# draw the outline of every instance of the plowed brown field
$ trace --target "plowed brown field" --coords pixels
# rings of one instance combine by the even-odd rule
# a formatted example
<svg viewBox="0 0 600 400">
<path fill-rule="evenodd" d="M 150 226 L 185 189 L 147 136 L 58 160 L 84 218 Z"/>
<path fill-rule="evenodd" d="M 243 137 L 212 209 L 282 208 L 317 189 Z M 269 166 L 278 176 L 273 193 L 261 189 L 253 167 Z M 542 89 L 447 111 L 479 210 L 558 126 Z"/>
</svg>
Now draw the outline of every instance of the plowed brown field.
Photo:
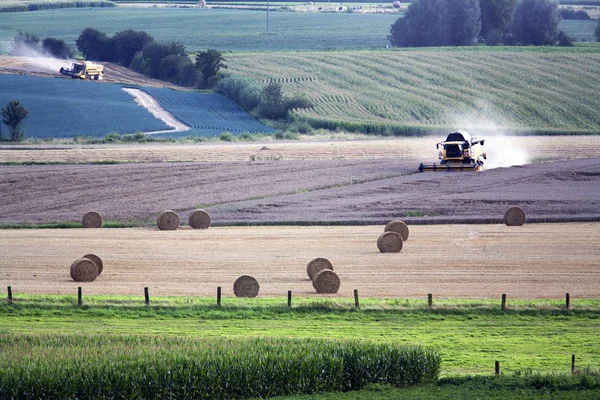
<svg viewBox="0 0 600 400">
<path fill-rule="evenodd" d="M 577 224 L 533 224 L 516 227 L 487 225 L 410 226 L 410 236 L 401 253 L 378 253 L 376 242 L 383 230 L 383 226 L 341 227 L 257 227 L 215 228 L 199 231 L 184 229 L 166 232 L 147 229 L 6 230 L 0 231 L 0 286 L 11 285 L 16 296 L 20 293 L 75 294 L 81 285 L 85 294 L 126 294 L 143 296 L 143 287 L 149 287 L 151 295 L 215 296 L 217 286 L 222 286 L 224 296 L 233 296 L 232 286 L 236 278 L 245 274 L 254 276 L 260 283 L 260 296 L 285 296 L 289 289 L 297 296 L 328 297 L 316 294 L 306 274 L 306 265 L 312 258 L 325 257 L 331 261 L 342 282 L 339 294 L 329 296 L 351 298 L 353 289 L 357 288 L 362 296 L 399 298 L 416 297 L 425 298 L 428 293 L 447 298 L 499 298 L 503 292 L 510 298 L 562 298 L 567 291 L 575 298 L 600 298 L 600 223 L 581 223 Z M 104 271 L 94 283 L 77 283 L 70 279 L 69 266 L 74 260 L 89 252 L 97 253 L 104 261 Z"/>
</svg>

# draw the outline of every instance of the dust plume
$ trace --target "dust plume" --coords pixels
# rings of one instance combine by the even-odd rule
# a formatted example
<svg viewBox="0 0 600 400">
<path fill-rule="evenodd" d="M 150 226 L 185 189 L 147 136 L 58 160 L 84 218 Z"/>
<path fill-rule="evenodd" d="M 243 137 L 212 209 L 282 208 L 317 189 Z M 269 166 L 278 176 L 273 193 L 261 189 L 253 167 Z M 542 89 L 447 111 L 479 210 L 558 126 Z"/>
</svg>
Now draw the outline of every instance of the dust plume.
<svg viewBox="0 0 600 400">
<path fill-rule="evenodd" d="M 527 164 L 531 162 L 531 158 L 522 145 L 519 136 L 510 136 L 502 126 L 495 121 L 502 121 L 503 126 L 519 127 L 517 123 L 508 123 L 501 118 L 497 117 L 487 104 L 481 103 L 479 109 L 481 114 L 474 116 L 463 116 L 452 118 L 453 125 L 456 130 L 461 130 L 469 132 L 471 136 L 486 140 L 481 150 L 487 154 L 487 160 L 484 160 L 484 169 L 489 169 L 507 167 Z"/>
<path fill-rule="evenodd" d="M 11 57 L 12 56 L 24 57 L 24 63 L 19 64 L 17 69 L 26 72 L 39 72 L 58 73 L 61 67 L 69 67 L 74 60 L 56 58 L 47 53 L 29 45 L 24 44 L 20 44 L 17 46 L 13 46 L 10 50 Z"/>
</svg>

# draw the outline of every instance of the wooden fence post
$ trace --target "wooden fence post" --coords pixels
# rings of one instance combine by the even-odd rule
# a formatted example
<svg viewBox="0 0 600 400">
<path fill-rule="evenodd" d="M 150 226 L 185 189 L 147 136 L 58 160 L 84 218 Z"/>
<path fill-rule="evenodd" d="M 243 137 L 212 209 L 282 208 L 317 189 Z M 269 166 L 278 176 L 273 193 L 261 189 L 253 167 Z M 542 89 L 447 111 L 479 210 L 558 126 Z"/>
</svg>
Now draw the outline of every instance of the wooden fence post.
<svg viewBox="0 0 600 400">
<path fill-rule="evenodd" d="M 575 354 L 572 354 L 571 363 L 571 373 L 574 374 L 575 374 Z"/>
<path fill-rule="evenodd" d="M 82 287 L 78 287 L 78 306 L 81 306 L 82 304 Z"/>
<path fill-rule="evenodd" d="M 565 305 L 567 310 L 570 309 L 570 294 L 568 293 L 567 292 L 565 296 L 565 300 L 566 304 Z"/>
<path fill-rule="evenodd" d="M 430 292 L 428 295 L 428 307 L 431 311 L 433 304 L 433 300 L 432 295 Z"/>
<path fill-rule="evenodd" d="M 221 287 L 217 287 L 217 306 L 221 306 Z"/>
<path fill-rule="evenodd" d="M 504 311 L 506 310 L 506 294 L 502 294 L 501 310 Z"/>
<path fill-rule="evenodd" d="M 13 303 L 12 290 L 11 286 L 9 286 L 7 287 L 8 297 L 8 303 L 11 304 Z"/>
<path fill-rule="evenodd" d="M 354 293 L 355 307 L 356 308 L 358 309 L 360 307 L 359 304 L 359 299 L 358 290 L 356 289 L 354 289 Z"/>
<path fill-rule="evenodd" d="M 290 290 L 288 290 L 287 304 L 291 309 L 292 303 L 292 291 Z"/>
<path fill-rule="evenodd" d="M 495 375 L 500 375 L 500 363 L 499 361 L 495 361 Z"/>
<path fill-rule="evenodd" d="M 150 301 L 149 296 L 148 287 L 144 287 L 145 304 L 148 305 L 149 305 Z"/>
</svg>

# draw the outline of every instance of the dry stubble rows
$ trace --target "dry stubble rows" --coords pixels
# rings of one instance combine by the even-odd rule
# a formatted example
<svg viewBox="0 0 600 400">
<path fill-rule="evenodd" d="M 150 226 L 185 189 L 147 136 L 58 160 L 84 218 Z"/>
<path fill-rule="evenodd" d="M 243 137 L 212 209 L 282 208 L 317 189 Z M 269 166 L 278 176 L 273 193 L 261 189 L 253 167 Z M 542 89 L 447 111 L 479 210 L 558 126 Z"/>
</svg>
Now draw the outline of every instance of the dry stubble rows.
<svg viewBox="0 0 600 400">
<path fill-rule="evenodd" d="M 317 296 L 306 274 L 306 263 L 317 257 L 329 258 L 341 280 L 340 292 L 333 296 L 351 298 L 353 289 L 368 297 L 426 297 L 427 293 L 446 298 L 499 298 L 505 292 L 509 298 L 562 298 L 567 291 L 575 298 L 600 298 L 600 225 L 596 223 L 577 224 L 532 224 L 521 227 L 507 227 L 503 225 L 469 225 L 411 226 L 411 234 L 401 253 L 380 254 L 375 243 L 384 226 L 340 227 L 258 227 L 212 228 L 201 231 L 185 229 L 168 232 L 146 229 L 0 230 L 0 286 L 11 285 L 16 296 L 20 293 L 77 294 L 77 286 L 83 286 L 85 294 L 126 294 L 143 296 L 143 287 L 149 286 L 151 295 L 215 296 L 217 286 L 222 286 L 224 296 L 233 296 L 233 282 L 241 275 L 252 275 L 260 284 L 260 296 L 285 296 L 289 289 L 297 296 Z M 99 255 L 105 263 L 102 275 L 94 283 L 75 283 L 69 277 L 69 266 L 77 257 L 90 252 Z"/>
</svg>

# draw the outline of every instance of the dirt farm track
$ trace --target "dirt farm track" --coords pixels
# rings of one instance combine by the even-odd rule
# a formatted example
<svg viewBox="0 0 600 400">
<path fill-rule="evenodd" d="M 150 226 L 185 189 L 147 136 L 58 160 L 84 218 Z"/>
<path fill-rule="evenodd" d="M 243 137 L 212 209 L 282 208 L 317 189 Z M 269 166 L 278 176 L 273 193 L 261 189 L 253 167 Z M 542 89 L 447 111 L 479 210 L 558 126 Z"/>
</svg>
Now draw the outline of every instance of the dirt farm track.
<svg viewBox="0 0 600 400">
<path fill-rule="evenodd" d="M 0 287 L 12 286 L 14 293 L 75 294 L 81 285 L 85 294 L 118 294 L 143 295 L 143 287 L 149 287 L 151 295 L 215 296 L 216 286 L 222 286 L 224 296 L 233 296 L 233 283 L 240 275 L 253 275 L 260 283 L 260 296 L 285 296 L 288 290 L 301 297 L 352 297 L 353 289 L 358 289 L 362 297 L 423 298 L 429 293 L 446 298 L 496 298 L 505 292 L 509 298 L 562 298 L 567 291 L 574 298 L 600 298 L 600 223 L 563 223 L 559 224 L 527 224 L 521 227 L 509 227 L 502 225 L 444 225 L 410 226 L 410 235 L 401 253 L 379 253 L 375 242 L 383 230 L 383 226 L 337 227 L 225 227 L 196 230 L 159 231 L 147 228 L 116 229 L 0 230 Z M 327 257 L 342 280 L 338 295 L 317 295 L 306 275 L 306 264 L 315 257 Z M 77 283 L 71 280 L 68 270 L 71 262 L 90 251 L 97 254 L 104 260 L 104 270 L 94 283 Z"/>
</svg>

